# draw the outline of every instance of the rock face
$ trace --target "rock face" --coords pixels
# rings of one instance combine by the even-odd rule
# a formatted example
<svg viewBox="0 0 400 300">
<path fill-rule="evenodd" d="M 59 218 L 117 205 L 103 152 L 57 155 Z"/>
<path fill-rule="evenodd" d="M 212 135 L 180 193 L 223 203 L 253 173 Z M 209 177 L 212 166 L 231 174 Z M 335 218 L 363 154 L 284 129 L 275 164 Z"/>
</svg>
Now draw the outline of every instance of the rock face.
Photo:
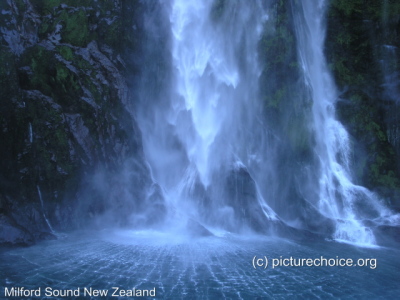
<svg viewBox="0 0 400 300">
<path fill-rule="evenodd" d="M 135 17 L 141 8 L 139 1 L 106 1 L 84 0 L 74 1 L 10 0 L 1 2 L 0 28 L 1 32 L 0 62 L 1 106 L 0 115 L 0 243 L 19 244 L 30 244 L 49 235 L 53 227 L 60 230 L 85 224 L 90 220 L 100 223 L 104 222 L 100 217 L 107 213 L 107 221 L 122 224 L 129 224 L 132 210 L 140 211 L 141 203 L 147 199 L 146 188 L 152 185 L 148 169 L 144 163 L 140 133 L 129 105 L 134 101 L 127 83 L 127 69 L 135 70 L 134 58 L 137 41 L 140 36 L 140 25 Z M 158 195 L 159 206 L 163 212 L 162 195 Z"/>
<path fill-rule="evenodd" d="M 327 22 L 326 54 L 339 89 L 341 93 L 337 109 L 338 117 L 352 136 L 355 149 L 355 154 L 354 174 L 360 184 L 380 193 L 394 209 L 398 210 L 400 204 L 398 195 L 400 191 L 400 151 L 399 134 L 400 122 L 398 116 L 400 101 L 400 80 L 399 76 L 400 46 L 399 36 L 400 24 L 399 18 L 400 6 L 397 1 L 364 1 L 353 0 L 349 1 L 332 1 L 328 11 Z"/>
</svg>

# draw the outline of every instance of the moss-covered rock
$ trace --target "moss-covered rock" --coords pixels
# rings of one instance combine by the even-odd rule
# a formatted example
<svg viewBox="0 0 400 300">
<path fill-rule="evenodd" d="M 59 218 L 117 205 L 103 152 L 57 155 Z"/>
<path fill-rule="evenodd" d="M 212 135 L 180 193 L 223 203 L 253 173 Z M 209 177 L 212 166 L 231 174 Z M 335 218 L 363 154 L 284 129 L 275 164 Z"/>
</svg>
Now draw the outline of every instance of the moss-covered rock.
<svg viewBox="0 0 400 300">
<path fill-rule="evenodd" d="M 123 7 L 132 12 L 139 8 L 138 2 L 80 0 L 76 1 L 40 0 L 19 1 L 13 0 L 3 7 L 6 12 L 0 18 L 2 29 L 0 55 L 2 67 L 0 71 L 1 95 L 2 100 L 0 114 L 0 154 L 2 158 L 0 165 L 0 214 L 10 227 L 14 223 L 17 232 L 26 232 L 31 239 L 36 240 L 46 236 L 45 232 L 51 232 L 43 218 L 45 214 L 54 228 L 64 228 L 76 226 L 105 211 L 100 207 L 107 207 L 114 210 L 119 222 L 125 223 L 131 212 L 124 204 L 125 198 L 118 197 L 119 208 L 112 207 L 111 202 L 117 201 L 118 195 L 111 192 L 120 180 L 118 173 L 127 159 L 138 160 L 132 168 L 138 168 L 138 177 L 132 177 L 130 187 L 134 189 L 152 184 L 147 169 L 143 164 L 139 131 L 131 115 L 125 107 L 131 101 L 124 75 L 125 70 L 124 53 L 132 54 L 133 49 L 125 50 L 126 45 L 137 39 L 131 29 L 127 38 L 119 39 L 129 21 L 122 21 Z M 99 192 L 99 188 L 88 176 L 99 171 L 108 175 L 109 192 Z M 138 192 L 130 201 L 144 201 L 145 196 Z M 96 192 L 84 194 L 82 187 Z M 80 204 L 85 195 L 85 205 Z"/>
<path fill-rule="evenodd" d="M 304 198 L 311 195 L 301 195 L 298 186 L 306 186 L 310 178 L 305 175 L 307 167 L 315 164 L 313 150 L 313 133 L 309 125 L 312 118 L 312 104 L 308 89 L 304 83 L 302 71 L 299 65 L 298 49 L 293 12 L 298 8 L 294 1 L 286 1 L 276 0 L 264 3 L 268 12 L 268 19 L 265 20 L 263 29 L 258 46 L 258 52 L 261 69 L 261 75 L 259 81 L 259 93 L 262 100 L 263 120 L 267 134 L 268 152 L 265 156 L 268 165 L 263 172 L 271 172 L 267 176 L 263 175 L 266 181 L 262 184 L 263 194 L 268 203 L 283 220 L 292 220 L 299 217 L 290 213 L 304 208 Z"/>
<path fill-rule="evenodd" d="M 339 118 L 347 128 L 353 138 L 356 150 L 360 154 L 355 156 L 355 174 L 359 183 L 368 187 L 373 190 L 386 191 L 392 190 L 391 195 L 400 188 L 400 165 L 398 145 L 390 141 L 388 134 L 388 128 L 396 127 L 400 125 L 397 121 L 389 117 L 392 111 L 397 109 L 397 105 L 385 91 L 385 70 L 382 64 L 387 58 L 382 51 L 385 45 L 400 46 L 398 38 L 400 21 L 399 15 L 400 7 L 398 1 L 362 1 L 358 0 L 346 1 L 339 0 L 331 2 L 327 17 L 328 21 L 326 47 L 326 55 L 337 84 L 342 93 L 338 105 L 337 113 Z M 392 202 L 399 199 L 391 199 Z"/>
<path fill-rule="evenodd" d="M 308 159 L 311 153 L 311 136 L 307 120 L 310 116 L 311 110 L 311 104 L 309 100 L 309 96 L 303 92 L 306 90 L 299 80 L 301 76 L 298 60 L 295 30 L 292 13 L 293 8 L 292 3 L 284 1 L 273 1 L 269 10 L 270 14 L 268 19 L 264 25 L 264 30 L 260 40 L 258 49 L 262 67 L 263 65 L 262 73 L 260 77 L 260 95 L 263 100 L 266 119 L 269 127 L 279 136 L 284 136 L 285 145 L 281 145 L 283 152 L 290 152 L 289 156 L 300 161 L 304 159 Z"/>
<path fill-rule="evenodd" d="M 261 61 L 264 67 L 261 77 L 261 93 L 264 97 L 267 109 L 271 108 L 277 110 L 287 107 L 287 101 L 290 101 L 290 92 L 291 87 L 296 81 L 299 75 L 295 36 L 290 4 L 284 1 L 275 1 L 271 8 L 272 14 L 268 21 L 264 25 L 264 30 L 259 45 L 259 50 Z"/>
</svg>

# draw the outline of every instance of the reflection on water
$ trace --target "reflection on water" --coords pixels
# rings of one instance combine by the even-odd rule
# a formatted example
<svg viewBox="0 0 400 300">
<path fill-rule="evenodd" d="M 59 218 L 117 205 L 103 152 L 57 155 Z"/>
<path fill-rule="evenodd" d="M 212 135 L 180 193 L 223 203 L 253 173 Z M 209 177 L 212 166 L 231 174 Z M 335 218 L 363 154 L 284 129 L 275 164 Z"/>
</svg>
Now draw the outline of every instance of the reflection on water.
<svg viewBox="0 0 400 300">
<path fill-rule="evenodd" d="M 88 232 L 71 234 L 57 241 L 48 241 L 29 248 L 13 249 L 2 249 L 0 259 L 0 277 L 2 287 L 19 287 L 31 288 L 74 289 L 80 288 L 109 289 L 112 294 L 112 287 L 119 287 L 123 289 L 156 289 L 156 298 L 179 299 L 246 299 L 258 297 L 262 299 L 298 298 L 317 299 L 338 298 L 386 299 L 398 297 L 400 290 L 398 276 L 400 269 L 399 250 L 384 248 L 361 248 L 351 245 L 327 241 L 319 242 L 296 243 L 281 239 L 256 236 L 241 237 L 229 234 L 222 234 L 218 237 L 196 238 L 196 239 L 153 231 L 105 231 L 101 233 Z M 305 258 L 350 258 L 356 261 L 361 258 L 376 258 L 376 269 L 370 266 L 358 267 L 281 267 L 254 268 L 252 262 L 254 256 L 265 258 Z M 4 297 L 4 288 L 0 295 Z"/>
</svg>

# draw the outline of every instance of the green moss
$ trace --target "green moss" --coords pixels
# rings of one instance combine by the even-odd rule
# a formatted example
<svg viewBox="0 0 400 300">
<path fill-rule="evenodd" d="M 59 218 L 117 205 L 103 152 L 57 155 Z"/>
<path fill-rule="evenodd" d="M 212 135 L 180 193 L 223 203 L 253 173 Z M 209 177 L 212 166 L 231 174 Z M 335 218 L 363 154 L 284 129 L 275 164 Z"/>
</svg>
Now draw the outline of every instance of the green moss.
<svg viewBox="0 0 400 300">
<path fill-rule="evenodd" d="M 373 17 L 365 10 L 365 6 L 361 4 L 362 0 L 352 0 L 348 1 L 342 0 L 332 2 L 328 12 L 328 21 L 327 42 L 326 46 L 327 52 L 327 57 L 335 77 L 335 79 L 340 88 L 351 85 L 362 85 L 369 81 L 375 81 L 378 79 L 379 67 L 373 58 L 374 50 L 374 46 L 369 36 L 369 33 L 373 25 L 369 20 Z"/>
<path fill-rule="evenodd" d="M 282 108 L 289 96 L 288 87 L 292 85 L 299 73 L 295 40 L 290 12 L 290 7 L 287 7 L 288 4 L 282 1 L 277 1 L 273 7 L 275 11 L 270 20 L 265 24 L 265 28 L 259 44 L 258 50 L 260 54 L 262 63 L 264 67 L 260 82 L 268 82 L 268 85 L 261 85 L 261 93 L 265 100 L 265 105 L 266 109 L 272 108 L 277 109 Z"/>
<path fill-rule="evenodd" d="M 35 191 L 37 183 L 42 181 L 41 186 L 43 194 L 47 190 L 58 191 L 61 197 L 64 190 L 64 183 L 68 177 L 72 177 L 76 175 L 77 165 L 73 162 L 69 152 L 68 131 L 64 124 L 61 111 L 54 108 L 49 102 L 38 99 L 35 101 L 26 101 L 26 107 L 22 109 L 18 109 L 14 110 L 14 119 L 9 123 L 13 125 L 13 131 L 12 136 L 18 137 L 15 141 L 8 139 L 13 148 L 13 153 L 19 156 L 11 159 L 18 162 L 14 170 L 28 169 L 27 175 L 17 179 L 23 189 L 19 192 L 25 197 L 29 196 L 30 191 Z M 33 142 L 27 145 L 29 124 L 31 124 L 34 134 Z M 60 167 L 69 174 L 60 173 L 58 167 Z M 46 201 L 52 201 L 57 199 L 49 196 Z M 18 177 L 22 176 L 18 173 Z"/>
<path fill-rule="evenodd" d="M 56 70 L 55 83 L 62 88 L 62 91 L 66 94 L 74 94 L 81 91 L 81 90 L 78 77 L 73 73 L 64 65 L 60 63 L 56 63 Z"/>
<path fill-rule="evenodd" d="M 74 61 L 74 65 L 80 70 L 82 71 L 93 70 L 93 66 L 87 61 L 81 57 L 80 56 L 76 56 Z"/>
<path fill-rule="evenodd" d="M 44 22 L 41 22 L 41 23 L 38 30 L 38 34 L 41 39 L 46 38 L 46 34 L 48 34 L 49 33 L 51 29 L 49 23 L 48 24 L 45 20 Z"/>
<path fill-rule="evenodd" d="M 43 10 L 45 13 L 47 12 L 51 13 L 55 7 L 57 7 L 63 3 L 63 1 L 61 0 L 46 0 L 42 2 L 43 4 Z"/>
<path fill-rule="evenodd" d="M 22 17 L 27 8 L 26 3 L 22 0 L 16 0 L 15 3 L 19 13 L 19 19 L 20 17 L 22 21 Z"/>
<path fill-rule="evenodd" d="M 101 41 L 117 50 L 121 45 L 122 23 L 121 18 L 117 18 L 119 19 L 114 20 L 112 24 L 108 25 L 104 21 L 101 28 L 100 26 L 99 35 Z"/>
<path fill-rule="evenodd" d="M 50 83 L 52 73 L 51 67 L 55 62 L 54 56 L 52 52 L 47 50 L 41 46 L 34 46 L 27 51 L 24 56 L 22 60 L 23 65 L 29 65 L 32 71 L 32 75 L 24 81 L 20 83 L 22 83 L 23 88 L 40 90 L 43 93 L 50 96 L 52 93 L 52 87 Z"/>
<path fill-rule="evenodd" d="M 60 64 L 57 64 L 56 71 L 56 80 L 60 82 L 61 82 L 65 81 L 68 77 L 69 76 L 69 72 L 67 68 Z M 64 91 L 66 91 L 65 89 L 64 87 Z"/>
<path fill-rule="evenodd" d="M 54 13 L 54 8 L 59 6 L 61 4 L 66 2 L 68 1 L 56 0 L 31 0 L 32 4 L 41 15 L 48 15 Z"/>
<path fill-rule="evenodd" d="M 381 155 L 378 155 L 375 160 L 373 164 L 371 164 L 370 169 L 371 170 L 370 175 L 370 181 L 374 183 L 377 186 L 382 186 L 388 188 L 398 188 L 400 187 L 400 183 L 393 170 L 387 170 L 387 168 L 388 162 L 386 157 Z"/>
<path fill-rule="evenodd" d="M 68 61 L 73 61 L 75 57 L 75 56 L 71 48 L 67 46 L 58 46 L 57 50 L 58 50 L 62 57 Z"/>
<path fill-rule="evenodd" d="M 50 50 L 37 45 L 27 48 L 19 58 L 0 48 L 0 78 L 2 87 L 0 91 L 3 101 L 0 117 L 0 122 L 7 125 L 7 131 L 0 131 L 0 140 L 6 140 L 8 145 L 0 145 L 0 152 L 2 159 L 0 166 L 2 171 L 0 177 L 7 173 L 11 174 L 4 177 L 11 182 L 18 182 L 24 201 L 30 201 L 37 198 L 36 185 L 39 183 L 46 201 L 56 201 L 53 191 L 58 191 L 58 199 L 62 199 L 63 190 L 75 191 L 80 182 L 79 172 L 80 158 L 86 159 L 86 155 L 71 135 L 68 124 L 64 122 L 63 113 L 80 114 L 84 123 L 90 131 L 89 135 L 93 142 L 93 160 L 108 161 L 108 157 L 102 157 L 101 147 L 111 147 L 105 152 L 112 153 L 112 145 L 99 145 L 113 124 L 117 129 L 115 134 L 122 139 L 127 139 L 126 132 L 122 129 L 119 121 L 112 120 L 110 116 L 111 111 L 120 116 L 121 104 L 116 96 L 117 92 L 113 87 L 102 85 L 96 77 L 100 65 L 96 64 L 92 65 L 75 52 L 76 47 L 85 47 L 97 35 L 102 34 L 104 38 L 96 39 L 100 45 L 104 43 L 110 45 L 113 49 L 128 40 L 140 46 L 140 37 L 131 32 L 134 20 L 130 12 L 116 10 L 116 5 L 135 8 L 133 2 L 145 6 L 137 1 L 82 0 L 30 0 L 35 10 L 40 16 L 40 25 L 33 24 L 38 30 L 39 42 L 45 39 L 60 25 L 61 44 Z M 89 90 L 100 107 L 99 111 L 83 100 L 83 86 Z M 26 92 L 21 90 L 37 90 L 52 99 L 24 99 Z M 110 25 L 101 20 L 107 11 L 111 11 L 110 18 L 126 14 L 127 18 L 118 18 Z M 26 9 L 26 0 L 15 0 L 16 5 Z M 33 143 L 29 139 L 29 123 L 34 133 Z M 75 153 L 71 158 L 70 146 L 74 147 Z M 19 173 L 20 169 L 29 170 L 25 173 Z M 2 3 L 6 9 L 10 9 L 7 4 Z M 66 3 L 67 9 L 60 6 Z M 27 106 L 22 108 L 23 100 Z M 60 168 L 69 174 L 60 172 Z M 100 17 L 95 14 L 100 11 Z"/>
<path fill-rule="evenodd" d="M 349 102 L 339 102 L 337 109 L 339 119 L 343 122 L 352 136 L 362 145 L 365 152 L 365 158 L 362 154 L 356 157 L 356 173 L 362 181 L 362 184 L 370 188 L 379 187 L 394 188 L 399 187 L 399 180 L 396 174 L 395 154 L 393 148 L 389 143 L 384 125 L 379 121 L 382 120 L 381 112 L 376 105 L 375 101 L 366 95 L 352 91 L 345 95 L 349 100 Z"/>
<path fill-rule="evenodd" d="M 8 1 L 0 1 L 0 9 L 8 10 L 10 7 L 8 3 L 6 2 Z"/>
<path fill-rule="evenodd" d="M 73 105 L 78 103 L 79 99 L 83 92 L 79 80 L 78 75 L 69 70 L 66 65 L 62 63 L 55 58 L 56 52 L 50 51 L 40 46 L 35 46 L 27 50 L 21 60 L 21 65 L 24 66 L 28 65 L 32 72 L 28 74 L 21 72 L 20 77 L 21 86 L 25 89 L 39 90 L 44 94 L 51 97 L 60 104 Z M 64 54 L 64 56 L 71 58 L 71 52 L 65 47 L 59 52 Z"/>
<path fill-rule="evenodd" d="M 75 46 L 83 47 L 87 45 L 90 40 L 89 36 L 88 19 L 85 9 L 79 9 L 78 11 L 70 12 L 64 10 L 60 12 L 59 18 L 61 21 L 62 26 L 63 24 L 63 29 L 61 34 L 62 38 L 62 42 L 71 44 Z"/>
<path fill-rule="evenodd" d="M 277 90 L 274 94 L 270 95 L 268 95 L 265 102 L 267 106 L 271 107 L 276 109 L 279 108 L 282 103 L 282 100 L 288 96 L 287 93 L 286 88 L 284 87 L 282 88 Z"/>
<path fill-rule="evenodd" d="M 112 11 L 114 8 L 114 3 L 112 1 L 104 0 L 99 0 L 98 6 L 100 10 L 103 15 L 107 13 L 108 11 Z M 128 2 L 134 2 L 137 0 L 131 0 Z M 124 5 L 124 3 L 120 3 L 123 5 Z M 123 0 L 122 2 L 124 2 Z"/>
<path fill-rule="evenodd" d="M 349 17 L 354 14 L 360 13 L 363 11 L 363 7 L 364 1 L 360 0 L 350 0 L 352 1 L 346 0 L 337 0 L 333 2 L 332 6 L 335 6 L 338 11 L 348 17 Z"/>
<path fill-rule="evenodd" d="M 331 2 L 328 11 L 328 24 L 326 42 L 326 55 L 337 84 L 340 90 L 348 90 L 341 97 L 345 100 L 338 103 L 337 111 L 339 119 L 347 128 L 359 150 L 365 155 L 355 155 L 356 173 L 361 184 L 373 189 L 379 187 L 392 189 L 399 187 L 400 171 L 396 167 L 396 158 L 393 146 L 389 144 L 386 132 L 386 115 L 388 107 L 384 104 L 383 79 L 382 69 L 380 62 L 383 56 L 382 45 L 394 45 L 399 47 L 400 43 L 398 39 L 400 3 L 392 0 L 384 1 L 362 0 L 337 0 Z"/>
</svg>

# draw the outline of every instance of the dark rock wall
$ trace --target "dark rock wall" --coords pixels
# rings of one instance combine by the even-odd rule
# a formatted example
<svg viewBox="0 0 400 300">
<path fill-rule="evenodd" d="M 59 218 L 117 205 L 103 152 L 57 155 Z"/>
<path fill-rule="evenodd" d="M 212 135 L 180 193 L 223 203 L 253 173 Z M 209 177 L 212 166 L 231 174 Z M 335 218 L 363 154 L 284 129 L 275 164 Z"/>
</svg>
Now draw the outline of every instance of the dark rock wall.
<svg viewBox="0 0 400 300">
<path fill-rule="evenodd" d="M 306 199 L 317 199 L 317 184 L 310 186 L 310 182 L 318 183 L 317 172 L 312 172 L 310 166 L 317 166 L 318 162 L 313 151 L 314 139 L 311 126 L 312 112 L 312 98 L 310 92 L 305 83 L 299 61 L 297 45 L 295 12 L 300 9 L 295 1 L 273 0 L 275 1 L 265 1 L 269 15 L 264 25 L 264 30 L 259 43 L 259 53 L 262 70 L 260 78 L 260 97 L 263 104 L 264 124 L 267 135 L 267 144 L 271 145 L 267 157 L 270 168 L 266 171 L 261 169 L 261 173 L 270 172 L 261 188 L 269 204 L 283 220 L 301 219 L 301 226 L 306 226 L 308 212 Z"/>
<path fill-rule="evenodd" d="M 399 74 L 400 50 L 400 3 L 396 1 L 335 0 L 330 2 L 327 14 L 327 32 L 325 52 L 340 93 L 337 108 L 338 117 L 352 136 L 354 147 L 354 175 L 358 183 L 378 192 L 395 208 L 400 209 L 400 145 L 399 141 L 400 117 L 400 79 Z"/>
<path fill-rule="evenodd" d="M 138 68 L 134 52 L 139 50 L 140 27 L 134 15 L 140 15 L 141 6 L 139 1 L 106 1 L 84 0 L 77 1 L 39 0 L 10 0 L 1 2 L 0 72 L 1 96 L 0 125 L 0 242 L 28 244 L 47 236 L 50 231 L 45 218 L 57 229 L 61 230 L 78 226 L 108 211 L 113 212 L 106 221 L 124 224 L 129 222 L 129 212 L 137 207 L 145 196 L 144 189 L 152 184 L 148 170 L 144 164 L 140 132 L 134 120 L 130 104 L 134 101 L 127 84 L 128 71 L 132 77 Z M 130 174 L 120 174 L 129 165 Z M 121 185 L 129 186 L 129 190 L 124 190 Z M 129 201 L 127 194 L 135 196 Z M 43 205 L 40 200 L 39 191 L 41 192 Z"/>
</svg>

